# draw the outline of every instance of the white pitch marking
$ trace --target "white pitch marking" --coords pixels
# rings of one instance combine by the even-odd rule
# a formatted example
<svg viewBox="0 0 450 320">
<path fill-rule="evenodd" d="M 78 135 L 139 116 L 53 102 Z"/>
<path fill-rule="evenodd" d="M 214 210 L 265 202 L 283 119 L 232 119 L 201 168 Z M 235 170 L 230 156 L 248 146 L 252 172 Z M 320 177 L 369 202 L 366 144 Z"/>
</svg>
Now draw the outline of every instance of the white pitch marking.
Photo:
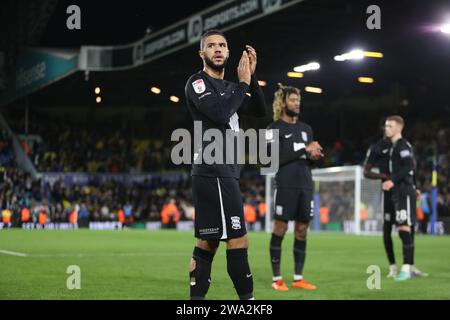
<svg viewBox="0 0 450 320">
<path fill-rule="evenodd" d="M 11 255 L 24 257 L 28 255 L 27 254 L 18 252 L 11 251 L 5 250 L 0 250 L 0 253 L 7 254 Z"/>
</svg>

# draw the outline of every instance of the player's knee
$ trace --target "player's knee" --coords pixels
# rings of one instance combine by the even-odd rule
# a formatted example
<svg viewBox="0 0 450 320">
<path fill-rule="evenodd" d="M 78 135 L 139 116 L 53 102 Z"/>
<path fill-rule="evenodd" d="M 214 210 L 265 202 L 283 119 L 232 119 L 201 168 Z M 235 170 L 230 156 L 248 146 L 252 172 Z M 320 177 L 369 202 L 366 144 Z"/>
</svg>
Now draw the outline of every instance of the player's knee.
<svg viewBox="0 0 450 320">
<path fill-rule="evenodd" d="M 286 222 L 282 221 L 277 221 L 277 220 L 274 222 L 273 233 L 274 234 L 280 237 L 284 237 L 284 236 L 287 231 L 288 226 Z"/>
<path fill-rule="evenodd" d="M 237 238 L 229 239 L 227 242 L 227 249 L 237 249 L 248 248 L 248 239 L 247 235 L 245 235 Z"/>
<path fill-rule="evenodd" d="M 295 225 L 295 238 L 298 240 L 306 240 L 307 236 L 308 223 L 301 223 L 297 222 Z"/>
<path fill-rule="evenodd" d="M 296 231 L 295 234 L 295 239 L 305 241 L 307 237 L 307 233 L 306 229 L 305 231 L 301 230 L 303 231 Z"/>
<path fill-rule="evenodd" d="M 194 258 L 191 258 L 190 264 L 189 267 L 189 271 L 190 273 L 194 272 L 194 271 L 196 268 L 196 262 Z"/>
<path fill-rule="evenodd" d="M 213 253 L 216 251 L 219 244 L 219 241 L 215 240 L 211 241 L 212 240 L 206 240 L 198 239 L 197 243 L 197 247 L 199 247 L 199 248 Z"/>
<path fill-rule="evenodd" d="M 406 225 L 403 225 L 398 227 L 398 231 L 412 232 L 411 231 L 411 230 L 410 226 Z"/>
</svg>

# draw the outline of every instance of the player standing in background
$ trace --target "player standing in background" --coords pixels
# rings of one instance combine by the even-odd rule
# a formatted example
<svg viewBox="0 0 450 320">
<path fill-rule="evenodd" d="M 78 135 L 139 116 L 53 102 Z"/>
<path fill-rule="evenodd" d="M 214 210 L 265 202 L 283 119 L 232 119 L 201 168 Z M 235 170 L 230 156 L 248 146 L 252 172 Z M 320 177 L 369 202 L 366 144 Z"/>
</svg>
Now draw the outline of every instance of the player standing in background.
<svg viewBox="0 0 450 320">
<path fill-rule="evenodd" d="M 382 183 L 382 187 L 383 191 L 392 191 L 392 199 L 394 203 L 395 215 L 395 222 L 398 228 L 403 247 L 403 264 L 400 273 L 393 280 L 400 281 L 411 279 L 412 267 L 414 259 L 414 244 L 411 230 L 414 226 L 416 217 L 416 188 L 414 182 L 414 158 L 412 146 L 407 140 L 402 137 L 402 132 L 404 125 L 404 121 L 402 117 L 398 116 L 388 116 L 385 122 L 385 135 L 391 141 L 392 145 L 390 152 L 389 166 L 390 178 Z"/>
<path fill-rule="evenodd" d="M 239 185 L 240 169 L 238 163 L 228 164 L 214 164 L 198 163 L 196 160 L 211 142 L 203 140 L 194 153 L 194 163 L 192 167 L 192 190 L 195 209 L 195 236 L 198 240 L 194 250 L 189 272 L 190 282 L 190 299 L 204 299 L 210 285 L 211 264 L 220 241 L 227 241 L 227 271 L 241 300 L 253 299 L 253 278 L 248 261 L 247 249 L 248 245 L 247 232 L 244 219 L 242 198 Z M 254 116 L 264 116 L 266 107 L 264 96 L 255 75 L 257 57 L 256 52 L 252 47 L 247 45 L 241 56 L 237 70 L 239 83 L 234 83 L 224 80 L 224 70 L 229 54 L 226 37 L 219 30 L 209 30 L 201 38 L 199 54 L 203 61 L 203 70 L 191 76 L 187 82 L 185 89 L 187 106 L 194 121 L 201 121 L 203 130 L 214 128 L 220 130 L 225 137 L 227 128 L 239 133 L 239 114 Z M 228 159 L 226 155 L 225 149 L 224 159 Z"/>
<path fill-rule="evenodd" d="M 274 143 L 272 134 L 270 130 L 279 129 L 279 169 L 275 177 L 274 205 L 275 204 L 273 229 L 270 244 L 270 254 L 273 274 L 272 283 L 272 288 L 281 291 L 287 291 L 288 287 L 282 278 L 280 270 L 282 241 L 287 230 L 289 221 L 295 220 L 295 237 L 293 249 L 294 259 L 294 274 L 292 286 L 298 288 L 315 290 L 316 286 L 309 283 L 303 279 L 303 271 L 305 260 L 307 231 L 313 211 L 313 186 L 311 170 L 311 160 L 316 160 L 323 157 L 321 146 L 313 138 L 312 128 L 304 122 L 299 121 L 301 96 L 299 89 L 279 84 L 279 89 L 275 92 L 273 105 L 274 115 L 274 122 L 269 125 L 266 137 L 269 143 Z"/>
<path fill-rule="evenodd" d="M 384 135 L 384 126 L 383 128 L 383 137 L 375 143 L 370 146 L 367 152 L 364 168 L 364 176 L 369 179 L 380 179 L 382 183 L 390 179 L 389 163 L 392 144 L 391 140 Z M 383 191 L 382 196 L 383 224 L 383 242 L 390 266 L 389 268 L 388 279 L 397 276 L 398 272 L 396 263 L 392 237 L 392 228 L 395 223 L 395 207 L 392 198 L 392 190 L 387 191 Z M 427 276 L 428 274 L 421 272 L 413 263 L 411 267 L 411 276 Z M 411 234 L 413 245 L 414 243 L 415 229 L 413 225 L 411 228 Z M 378 172 L 371 171 L 374 168 L 378 168 Z"/>
<path fill-rule="evenodd" d="M 389 172 L 389 163 L 390 151 L 392 144 L 390 140 L 384 136 L 384 137 L 379 140 L 370 146 L 367 152 L 364 167 L 364 176 L 369 179 L 379 179 L 383 182 L 390 179 Z M 382 196 L 383 224 L 383 242 L 390 266 L 388 277 L 394 277 L 398 274 L 395 258 L 392 236 L 392 228 L 395 223 L 395 214 L 394 204 L 392 201 L 392 190 L 387 191 L 383 191 Z M 378 173 L 371 170 L 376 167 L 378 169 Z"/>
</svg>

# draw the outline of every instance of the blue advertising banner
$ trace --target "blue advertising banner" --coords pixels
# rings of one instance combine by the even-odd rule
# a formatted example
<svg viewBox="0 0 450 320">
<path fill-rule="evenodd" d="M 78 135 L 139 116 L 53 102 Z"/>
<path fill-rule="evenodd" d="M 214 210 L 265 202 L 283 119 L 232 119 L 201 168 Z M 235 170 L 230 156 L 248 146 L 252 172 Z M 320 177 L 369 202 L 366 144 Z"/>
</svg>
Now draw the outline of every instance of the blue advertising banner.
<svg viewBox="0 0 450 320">
<path fill-rule="evenodd" d="M 201 36 L 207 29 L 218 29 L 222 31 L 226 31 L 266 16 L 303 1 L 304 0 L 226 0 L 189 17 L 173 25 L 149 35 L 135 42 L 126 45 L 105 47 L 97 46 L 82 46 L 80 53 L 80 69 L 94 71 L 106 71 L 128 69 L 144 64 L 199 42 Z"/>
<path fill-rule="evenodd" d="M 56 183 L 62 183 L 66 186 L 70 186 L 74 185 L 83 186 L 91 184 L 98 185 L 104 184 L 110 181 L 115 181 L 130 187 L 135 183 L 140 184 L 146 183 L 151 184 L 155 178 L 163 181 L 176 182 L 182 180 L 186 180 L 190 175 L 186 173 L 175 172 L 173 173 L 145 173 L 139 174 L 117 173 L 41 173 L 41 181 L 42 185 L 48 184 L 51 186 Z"/>
<path fill-rule="evenodd" d="M 27 95 L 73 73 L 78 70 L 78 52 L 65 52 L 40 49 L 30 49 L 19 59 L 13 72 L 9 74 L 5 92 L 0 98 L 0 105 L 4 105 L 16 99 Z"/>
</svg>

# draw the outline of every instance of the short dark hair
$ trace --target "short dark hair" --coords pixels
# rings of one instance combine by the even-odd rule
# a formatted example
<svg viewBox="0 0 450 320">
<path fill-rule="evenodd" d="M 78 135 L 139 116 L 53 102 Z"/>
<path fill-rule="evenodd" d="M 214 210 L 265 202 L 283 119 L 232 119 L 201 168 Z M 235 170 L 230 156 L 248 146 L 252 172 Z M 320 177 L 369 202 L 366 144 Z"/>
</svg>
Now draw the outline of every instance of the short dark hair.
<svg viewBox="0 0 450 320">
<path fill-rule="evenodd" d="M 203 50 L 204 42 L 207 37 L 214 35 L 219 35 L 225 38 L 226 41 L 226 37 L 225 36 L 220 30 L 216 29 L 210 29 L 203 33 L 202 37 L 201 35 L 200 46 L 200 50 Z"/>
<path fill-rule="evenodd" d="M 404 127 L 404 120 L 401 116 L 395 115 L 391 115 L 393 116 L 388 116 L 386 119 L 386 121 L 392 121 L 396 122 L 402 126 L 400 127 Z"/>
</svg>

